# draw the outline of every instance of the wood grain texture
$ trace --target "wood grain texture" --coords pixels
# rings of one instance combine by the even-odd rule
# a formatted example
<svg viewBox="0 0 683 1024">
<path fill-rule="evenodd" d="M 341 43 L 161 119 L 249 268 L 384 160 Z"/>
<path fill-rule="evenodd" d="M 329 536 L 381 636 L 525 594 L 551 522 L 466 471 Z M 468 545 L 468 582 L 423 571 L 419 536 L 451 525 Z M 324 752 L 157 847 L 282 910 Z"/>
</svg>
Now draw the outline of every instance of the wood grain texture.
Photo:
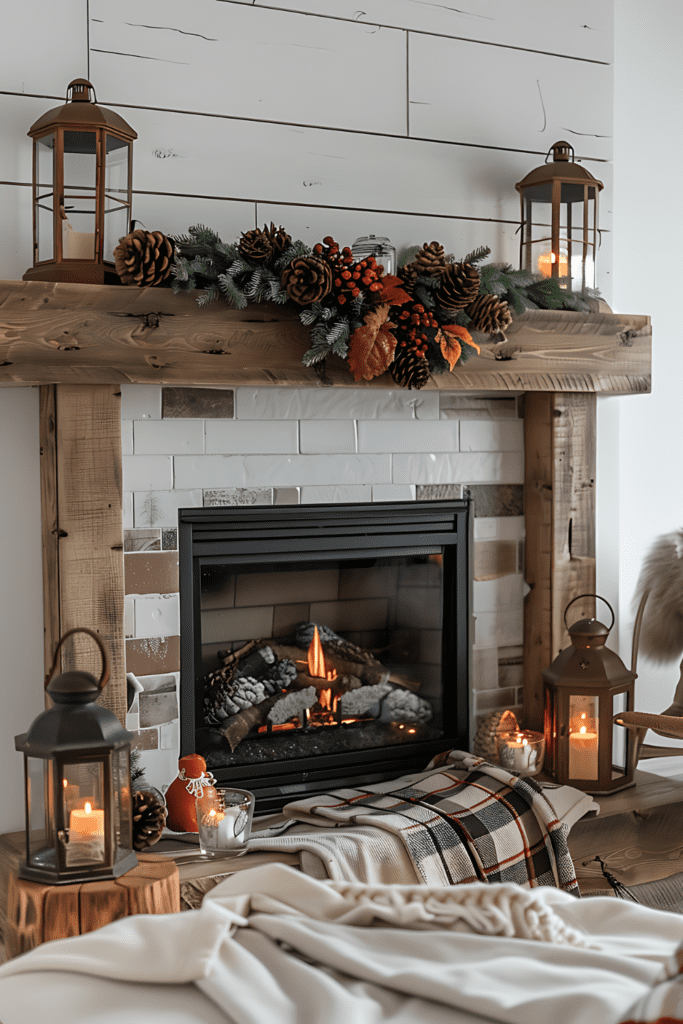
<svg viewBox="0 0 683 1024">
<path fill-rule="evenodd" d="M 549 6 L 546 0 L 524 0 L 523 15 L 519 4 L 510 4 L 509 0 L 477 0 L 476 4 L 461 5 L 436 3 L 431 0 L 365 0 L 360 11 L 357 0 L 255 0 L 255 6 L 274 7 L 330 17 L 352 19 L 362 24 L 400 27 L 417 31 L 473 39 L 503 46 L 558 53 L 585 60 L 611 62 L 613 50 L 613 12 L 611 0 L 573 0 L 571 5 Z"/>
<path fill-rule="evenodd" d="M 39 420 L 40 442 L 40 474 L 41 496 L 42 547 L 44 639 L 44 654 L 45 672 L 49 671 L 60 636 L 59 544 L 58 474 L 57 465 L 56 385 L 45 385 L 40 388 Z"/>
<path fill-rule="evenodd" d="M 199 310 L 192 295 L 174 296 L 169 289 L 137 289 L 29 282 L 5 282 L 0 285 L 0 364 L 0 384 L 61 382 L 65 383 L 150 382 L 169 384 L 272 384 L 321 385 L 317 372 L 301 365 L 301 357 L 309 346 L 309 334 L 294 309 L 263 305 L 237 312 L 218 302 Z M 650 324 L 647 316 L 532 311 L 515 320 L 506 347 L 484 340 L 482 352 L 452 373 L 434 377 L 428 386 L 447 390 L 510 391 L 577 391 L 622 394 L 645 392 L 650 389 Z M 334 359 L 325 372 L 334 385 L 358 387 L 342 361 Z M 394 384 L 386 374 L 365 386 L 384 388 Z M 514 348 L 511 358 L 500 360 L 500 352 Z"/>
<path fill-rule="evenodd" d="M 57 457 L 60 545 L 59 554 L 60 634 L 76 626 L 86 626 L 98 632 L 109 648 L 111 659 L 111 679 L 97 700 L 116 714 L 125 725 L 126 695 L 123 615 L 123 557 L 120 393 L 117 386 L 64 384 L 57 387 Z M 79 668 L 100 676 L 101 661 L 98 649 L 86 635 L 77 635 L 64 646 L 62 656 L 63 669 Z"/>
<path fill-rule="evenodd" d="M 9 876 L 7 903 L 7 927 L 4 935 L 8 958 L 16 956 L 44 942 L 89 932 L 120 918 L 140 913 L 159 914 L 180 912 L 178 868 L 172 860 L 152 854 L 138 854 L 138 866 L 116 879 L 108 881 L 51 886 L 18 878 L 13 872 Z"/>
<path fill-rule="evenodd" d="M 525 579 L 531 589 L 525 598 L 524 657 L 524 721 L 527 728 L 543 728 L 543 682 L 541 674 L 570 642 L 562 619 L 568 602 L 578 595 L 595 591 L 595 395 L 533 393 L 525 396 Z M 594 614 L 595 602 L 587 599 L 574 607 L 575 619 Z"/>
</svg>

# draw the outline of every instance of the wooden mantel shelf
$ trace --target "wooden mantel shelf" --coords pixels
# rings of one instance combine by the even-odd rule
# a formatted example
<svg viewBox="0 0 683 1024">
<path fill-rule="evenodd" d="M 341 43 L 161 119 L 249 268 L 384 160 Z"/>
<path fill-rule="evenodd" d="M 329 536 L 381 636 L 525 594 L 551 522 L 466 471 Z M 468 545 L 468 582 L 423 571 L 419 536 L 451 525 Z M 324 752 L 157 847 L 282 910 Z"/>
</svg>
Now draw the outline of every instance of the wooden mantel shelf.
<svg viewBox="0 0 683 1024">
<path fill-rule="evenodd" d="M 301 357 L 310 345 L 309 330 L 301 324 L 296 310 L 272 305 L 254 305 L 243 311 L 230 310 L 222 301 L 199 309 L 194 294 L 174 295 L 171 290 L 38 282 L 0 281 L 0 385 L 157 383 L 161 384 L 338 386 L 387 388 L 396 386 L 388 374 L 371 382 L 355 382 L 342 360 L 328 361 L 323 381 L 316 371 L 302 366 Z M 433 378 L 427 388 L 472 391 L 587 392 L 609 394 L 636 394 L 650 391 L 651 345 L 650 317 L 643 315 L 532 311 L 516 318 L 508 333 L 508 343 L 495 344 L 483 337 L 482 352 L 451 372 Z"/>
</svg>

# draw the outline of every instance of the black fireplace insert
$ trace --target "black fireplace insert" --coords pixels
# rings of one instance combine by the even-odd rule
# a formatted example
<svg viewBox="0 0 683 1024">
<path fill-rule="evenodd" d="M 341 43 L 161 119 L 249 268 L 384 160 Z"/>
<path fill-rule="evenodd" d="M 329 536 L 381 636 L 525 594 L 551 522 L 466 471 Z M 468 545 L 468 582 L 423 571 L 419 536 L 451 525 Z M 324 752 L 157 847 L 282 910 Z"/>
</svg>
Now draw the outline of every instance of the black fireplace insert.
<svg viewBox="0 0 683 1024">
<path fill-rule="evenodd" d="M 179 512 L 181 648 L 180 715 L 181 755 L 197 751 L 204 756 L 219 785 L 240 785 L 256 792 L 258 811 L 276 810 L 293 799 L 329 789 L 384 781 L 421 768 L 440 750 L 468 745 L 471 594 L 471 511 L 468 499 L 453 501 L 184 509 Z"/>
</svg>

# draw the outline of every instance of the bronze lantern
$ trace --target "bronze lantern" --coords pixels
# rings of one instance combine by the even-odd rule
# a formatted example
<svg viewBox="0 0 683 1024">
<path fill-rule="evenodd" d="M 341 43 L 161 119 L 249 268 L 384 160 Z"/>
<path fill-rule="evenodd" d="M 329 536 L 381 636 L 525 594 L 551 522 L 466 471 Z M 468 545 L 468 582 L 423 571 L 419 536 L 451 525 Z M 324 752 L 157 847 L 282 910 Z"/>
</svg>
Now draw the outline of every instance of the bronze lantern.
<svg viewBox="0 0 683 1024">
<path fill-rule="evenodd" d="M 570 601 L 565 610 L 565 622 L 572 642 L 542 674 L 544 682 L 544 729 L 546 740 L 545 770 L 556 782 L 573 786 L 588 793 L 607 794 L 633 785 L 634 764 L 629 748 L 633 741 L 630 731 L 614 727 L 614 717 L 633 709 L 635 671 L 629 671 L 618 656 L 605 645 L 614 622 L 614 612 L 605 598 L 613 619 L 609 627 L 594 619 L 583 619 L 567 627 L 566 614 L 572 604 L 584 597 L 599 597 L 586 593 Z"/>
<path fill-rule="evenodd" d="M 570 144 L 562 141 L 553 145 L 547 154 L 545 164 L 536 168 L 514 187 L 520 192 L 521 215 L 520 268 L 549 277 L 567 280 L 569 289 L 579 292 L 596 286 L 595 268 L 598 245 L 598 196 L 604 185 L 581 165 L 574 162 L 574 150 Z"/>
<path fill-rule="evenodd" d="M 137 860 L 132 844 L 132 797 L 130 773 L 131 734 L 121 726 L 114 713 L 94 702 L 109 678 L 109 657 L 102 640 L 92 630 L 76 628 L 65 633 L 57 646 L 53 663 L 45 679 L 45 687 L 54 705 L 37 717 L 27 733 L 15 737 L 15 748 L 23 752 L 25 771 L 26 861 L 20 865 L 19 874 L 22 878 L 54 885 L 116 878 L 136 866 Z M 89 672 L 70 670 L 53 678 L 61 647 L 66 638 L 77 632 L 87 633 L 98 643 L 102 657 L 102 673 L 98 682 Z"/>
<path fill-rule="evenodd" d="M 132 146 L 137 134 L 118 114 L 96 104 L 93 86 L 86 79 L 76 79 L 68 85 L 65 104 L 49 111 L 37 120 L 27 134 L 33 139 L 33 267 L 26 271 L 23 280 L 65 281 L 75 283 L 120 283 L 114 264 L 113 251 L 119 239 L 130 231 L 132 192 Z"/>
</svg>

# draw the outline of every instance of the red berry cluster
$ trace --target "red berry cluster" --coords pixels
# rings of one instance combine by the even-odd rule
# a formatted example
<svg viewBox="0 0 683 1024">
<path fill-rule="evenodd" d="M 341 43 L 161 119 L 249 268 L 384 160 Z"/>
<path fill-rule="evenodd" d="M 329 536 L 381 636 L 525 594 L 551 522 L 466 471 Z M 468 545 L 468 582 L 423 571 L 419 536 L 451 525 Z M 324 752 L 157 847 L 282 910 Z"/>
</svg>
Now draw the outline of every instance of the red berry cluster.
<svg viewBox="0 0 683 1024">
<path fill-rule="evenodd" d="M 431 312 L 418 302 L 413 302 L 410 306 L 404 305 L 398 315 L 396 332 L 400 348 L 413 348 L 417 355 L 425 356 L 428 347 L 429 337 L 426 332 L 438 328 L 438 323 Z"/>
<path fill-rule="evenodd" d="M 333 274 L 333 283 L 332 294 L 341 307 L 350 299 L 357 297 L 360 293 L 361 287 L 365 287 L 373 296 L 382 290 L 381 277 L 385 270 L 372 256 L 355 264 L 350 247 L 345 247 L 340 251 L 338 245 L 331 236 L 326 236 L 321 243 L 316 244 L 313 249 L 315 255 L 322 258 L 329 264 Z"/>
</svg>

